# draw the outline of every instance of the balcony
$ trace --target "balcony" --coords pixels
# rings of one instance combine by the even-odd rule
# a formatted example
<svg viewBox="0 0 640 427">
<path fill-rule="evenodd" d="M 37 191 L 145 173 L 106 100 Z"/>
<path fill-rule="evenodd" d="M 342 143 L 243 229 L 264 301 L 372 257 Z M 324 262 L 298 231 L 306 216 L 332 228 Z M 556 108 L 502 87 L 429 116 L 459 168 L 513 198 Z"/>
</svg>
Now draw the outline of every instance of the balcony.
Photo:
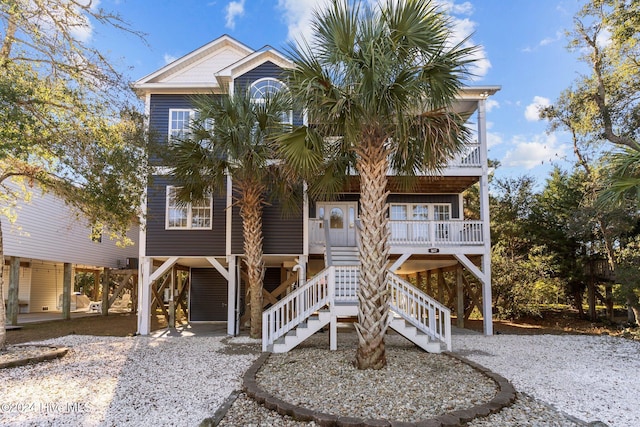
<svg viewBox="0 0 640 427">
<path fill-rule="evenodd" d="M 425 220 L 390 220 L 388 224 L 389 235 L 388 240 L 392 253 L 404 252 L 407 247 L 424 248 L 435 247 L 442 248 L 484 246 L 483 221 L 475 220 L 451 220 L 447 221 Z M 323 253 L 325 244 L 325 223 L 319 219 L 309 219 L 309 244 L 311 253 Z M 336 244 L 332 242 L 333 246 L 341 246 Z"/>
</svg>

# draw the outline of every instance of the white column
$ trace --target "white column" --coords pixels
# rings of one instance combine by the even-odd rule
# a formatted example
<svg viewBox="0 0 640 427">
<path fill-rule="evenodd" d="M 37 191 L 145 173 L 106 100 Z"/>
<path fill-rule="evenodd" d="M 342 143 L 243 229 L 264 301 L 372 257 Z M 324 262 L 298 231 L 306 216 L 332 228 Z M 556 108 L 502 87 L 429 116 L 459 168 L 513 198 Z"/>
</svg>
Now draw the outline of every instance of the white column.
<svg viewBox="0 0 640 427">
<path fill-rule="evenodd" d="M 227 316 L 227 334 L 233 336 L 235 335 L 236 329 L 236 303 L 237 285 L 236 281 L 237 275 L 237 268 L 236 263 L 237 257 L 233 256 L 228 256 L 228 292 L 227 299 L 228 297 L 227 308 L 228 311 Z"/>
<path fill-rule="evenodd" d="M 485 99 L 478 100 L 478 139 L 480 146 L 480 150 L 482 166 L 482 174 L 480 178 L 480 218 L 483 222 L 483 232 L 484 252 L 482 256 L 482 269 L 485 279 L 482 283 L 483 315 L 484 335 L 493 335 L 492 312 L 491 269 L 491 250 L 490 227 L 489 200 L 488 169 L 487 144 L 486 135 L 486 114 Z"/>
<path fill-rule="evenodd" d="M 309 202 L 307 188 L 307 184 L 308 183 L 304 182 L 303 187 L 303 252 L 302 250 L 304 256 L 307 257 L 309 253 Z"/>
<path fill-rule="evenodd" d="M 138 328 L 137 333 L 141 335 L 149 335 L 150 331 L 151 317 L 151 287 L 150 278 L 153 259 L 150 257 L 142 257 L 139 262 L 138 295 Z"/>
<path fill-rule="evenodd" d="M 233 202 L 233 191 L 232 180 L 231 176 L 227 174 L 226 197 L 226 206 L 225 210 L 226 214 L 226 224 L 225 228 L 226 236 L 226 255 L 230 256 L 232 252 L 232 230 L 233 208 L 232 210 Z"/>
</svg>

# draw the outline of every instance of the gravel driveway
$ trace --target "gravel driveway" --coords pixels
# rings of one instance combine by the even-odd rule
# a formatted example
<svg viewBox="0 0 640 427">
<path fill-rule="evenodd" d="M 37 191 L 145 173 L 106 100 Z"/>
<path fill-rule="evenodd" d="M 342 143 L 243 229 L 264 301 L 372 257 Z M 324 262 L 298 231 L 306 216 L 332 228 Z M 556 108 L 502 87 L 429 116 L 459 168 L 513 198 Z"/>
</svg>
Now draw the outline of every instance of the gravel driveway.
<svg viewBox="0 0 640 427">
<path fill-rule="evenodd" d="M 120 338 L 71 335 L 44 342 L 71 347 L 69 353 L 62 359 L 30 366 L 0 370 L 0 425 L 52 425 L 117 426 L 172 425 L 197 426 L 201 421 L 212 416 L 232 391 L 241 389 L 241 376 L 258 356 L 259 346 L 256 340 L 218 336 L 166 337 L 161 338 L 143 337 Z M 640 425 L 640 411 L 637 401 L 640 394 L 640 343 L 610 337 L 541 335 L 537 336 L 501 335 L 490 337 L 475 335 L 454 336 L 453 350 L 510 379 L 518 391 L 555 406 L 559 410 L 586 421 L 600 420 L 611 426 L 627 426 Z"/>
</svg>

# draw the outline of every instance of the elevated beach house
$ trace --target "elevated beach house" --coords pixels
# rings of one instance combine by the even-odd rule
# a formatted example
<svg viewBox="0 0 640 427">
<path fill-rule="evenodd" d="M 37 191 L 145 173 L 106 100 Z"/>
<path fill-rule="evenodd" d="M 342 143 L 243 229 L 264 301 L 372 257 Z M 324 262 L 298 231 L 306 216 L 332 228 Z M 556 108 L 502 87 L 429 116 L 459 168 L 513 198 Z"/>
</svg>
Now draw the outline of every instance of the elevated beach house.
<svg viewBox="0 0 640 427">
<path fill-rule="evenodd" d="M 500 89 L 496 86 L 464 87 L 453 108 L 468 115 L 474 138 L 438 175 L 420 177 L 413 192 L 401 192 L 390 176 L 389 215 L 390 273 L 388 283 L 393 314 L 390 326 L 430 352 L 450 347 L 450 311 L 457 315 L 459 325 L 474 311 L 484 316 L 484 332 L 492 335 L 488 178 L 485 108 L 486 99 Z M 170 179 L 166 166 L 159 164 L 147 190 L 145 223 L 140 236 L 139 320 L 138 333 L 149 334 L 151 314 L 163 313 L 171 322 L 177 309 L 186 312 L 190 322 L 226 321 L 228 334 L 236 334 L 247 318 L 244 293 L 242 223 L 236 208 L 232 206 L 231 182 L 229 178 L 226 194 L 214 194 L 204 203 L 182 206 L 174 197 L 177 184 Z M 357 312 L 358 261 L 359 187 L 353 184 L 333 202 L 321 202 L 305 198 L 299 214 L 283 216 L 277 201 L 265 207 L 263 217 L 265 274 L 263 328 L 263 348 L 269 351 L 287 351 L 321 328 L 329 327 L 331 347 L 336 348 L 336 326 L 339 321 L 354 317 Z M 292 65 L 284 55 L 269 47 L 255 50 L 225 35 L 186 55 L 136 82 L 133 87 L 145 101 L 150 128 L 160 141 L 168 141 L 171 136 L 187 131 L 195 112 L 191 102 L 193 94 L 217 94 L 247 88 L 258 94 L 266 87 L 285 87 L 281 72 Z M 474 210 L 473 219 L 466 219 L 463 192 L 479 183 L 479 208 Z M 290 121 L 301 120 L 302 114 L 291 114 Z"/>
</svg>

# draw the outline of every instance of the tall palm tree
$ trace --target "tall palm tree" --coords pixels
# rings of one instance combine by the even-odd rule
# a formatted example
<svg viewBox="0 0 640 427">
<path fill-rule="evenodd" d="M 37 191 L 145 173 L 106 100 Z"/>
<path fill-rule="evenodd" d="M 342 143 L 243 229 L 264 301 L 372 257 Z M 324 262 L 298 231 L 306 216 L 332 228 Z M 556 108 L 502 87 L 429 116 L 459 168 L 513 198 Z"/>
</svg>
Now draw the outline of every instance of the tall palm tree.
<svg viewBox="0 0 640 427">
<path fill-rule="evenodd" d="M 389 0 L 373 9 L 360 1 L 334 0 L 327 10 L 315 12 L 312 23 L 314 38 L 291 46 L 289 52 L 295 65 L 289 75 L 291 91 L 306 109 L 309 125 L 296 130 L 281 141 L 284 156 L 288 164 L 310 181 L 310 195 L 339 190 L 341 179 L 355 166 L 360 184 L 361 236 L 360 241 L 361 280 L 358 293 L 359 311 L 356 327 L 359 339 L 355 362 L 359 369 L 380 369 L 386 365 L 384 339 L 388 323 L 388 292 L 386 288 L 388 257 L 387 206 L 387 174 L 390 167 L 399 175 L 408 176 L 438 169 L 467 139 L 463 118 L 448 109 L 461 87 L 474 48 L 451 44 L 450 20 L 428 0 Z M 313 176 L 322 175 L 322 179 L 313 181 Z"/>
<path fill-rule="evenodd" d="M 239 207 L 243 225 L 244 262 L 247 272 L 250 307 L 250 336 L 258 339 L 262 332 L 262 291 L 265 271 L 263 257 L 262 211 L 266 201 L 266 192 L 274 190 L 274 183 L 282 184 L 282 180 L 276 178 L 279 165 L 273 161 L 276 157 L 271 136 L 286 130 L 288 126 L 282 123 L 283 115 L 289 112 L 290 105 L 288 93 L 272 91 L 260 100 L 253 99 L 248 90 L 239 90 L 236 94 L 201 96 L 193 99 L 197 117 L 187 138 L 178 139 L 171 144 L 169 152 L 172 165 L 172 175 L 181 187 L 177 195 L 178 199 L 184 202 L 196 202 L 204 199 L 213 192 L 224 191 L 227 174 L 232 179 L 235 204 Z"/>
</svg>

